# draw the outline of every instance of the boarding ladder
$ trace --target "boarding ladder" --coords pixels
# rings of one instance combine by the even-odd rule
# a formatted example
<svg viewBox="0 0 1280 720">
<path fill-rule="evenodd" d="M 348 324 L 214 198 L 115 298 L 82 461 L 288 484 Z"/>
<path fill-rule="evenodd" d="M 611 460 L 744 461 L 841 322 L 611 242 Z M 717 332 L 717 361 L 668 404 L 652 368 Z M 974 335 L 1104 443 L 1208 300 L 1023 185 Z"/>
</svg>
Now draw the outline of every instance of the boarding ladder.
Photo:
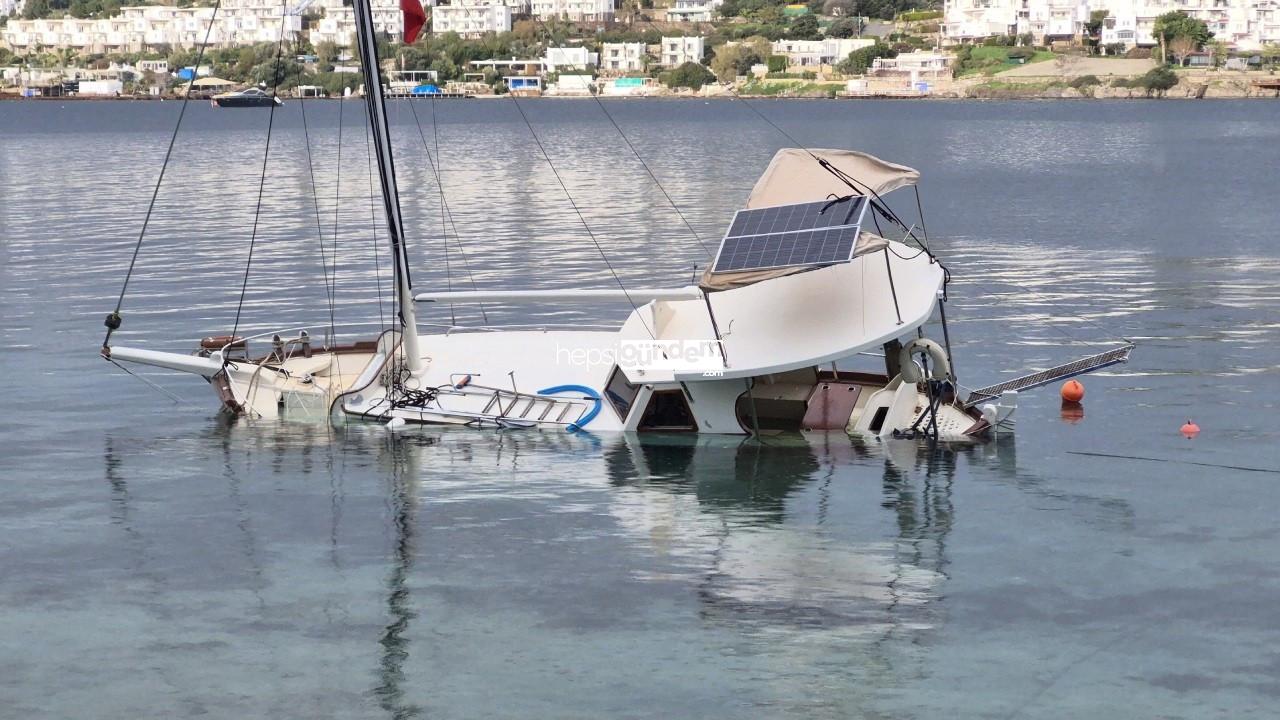
<svg viewBox="0 0 1280 720">
<path fill-rule="evenodd" d="M 1116 364 L 1126 362 L 1135 345 L 1127 344 L 1122 347 L 1083 358 L 1011 380 L 972 391 L 964 404 L 967 409 L 1011 391 L 1022 391 L 1040 387 L 1061 380 L 1097 371 Z"/>
<path fill-rule="evenodd" d="M 500 424 L 509 423 L 518 425 L 547 423 L 565 425 L 581 420 L 595 402 L 573 397 L 555 397 L 492 387 L 470 386 L 475 389 L 485 389 L 494 393 L 475 419 L 493 421 Z"/>
</svg>

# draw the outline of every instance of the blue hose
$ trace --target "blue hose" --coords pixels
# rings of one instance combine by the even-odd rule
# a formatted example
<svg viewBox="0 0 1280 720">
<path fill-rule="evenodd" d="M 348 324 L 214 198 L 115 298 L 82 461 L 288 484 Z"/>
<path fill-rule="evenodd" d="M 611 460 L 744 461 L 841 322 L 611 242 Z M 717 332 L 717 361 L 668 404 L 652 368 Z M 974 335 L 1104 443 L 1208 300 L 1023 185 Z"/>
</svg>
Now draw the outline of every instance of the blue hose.
<svg viewBox="0 0 1280 720">
<path fill-rule="evenodd" d="M 572 384 L 555 386 L 537 391 L 537 395 L 552 395 L 569 392 L 581 393 L 594 402 L 594 407 L 583 417 L 578 421 L 570 423 L 567 427 L 567 432 L 576 432 L 582 429 L 599 414 L 602 403 L 600 394 L 593 389 L 585 386 Z"/>
</svg>

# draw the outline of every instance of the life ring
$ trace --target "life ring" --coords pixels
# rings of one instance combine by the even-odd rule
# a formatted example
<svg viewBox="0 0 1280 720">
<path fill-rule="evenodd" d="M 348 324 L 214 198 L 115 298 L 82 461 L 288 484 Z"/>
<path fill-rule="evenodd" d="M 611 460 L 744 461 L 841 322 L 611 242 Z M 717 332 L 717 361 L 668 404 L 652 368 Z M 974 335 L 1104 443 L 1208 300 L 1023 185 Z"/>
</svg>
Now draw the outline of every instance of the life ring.
<svg viewBox="0 0 1280 720">
<path fill-rule="evenodd" d="M 941 381 L 948 379 L 951 373 L 950 366 L 945 350 L 937 342 L 924 338 L 918 338 L 912 340 L 904 345 L 899 352 L 899 361 L 900 375 L 904 383 L 911 384 L 919 383 L 924 379 L 920 368 L 913 359 L 914 355 L 918 353 L 927 355 L 930 362 L 930 379 Z"/>
<path fill-rule="evenodd" d="M 591 409 L 577 421 L 569 423 L 566 430 L 571 433 L 580 431 L 599 414 L 602 405 L 601 396 L 594 389 L 584 386 L 571 384 L 550 387 L 537 391 L 537 395 L 554 395 L 567 392 L 580 393 L 586 397 L 582 399 L 593 401 L 594 405 Z"/>
</svg>

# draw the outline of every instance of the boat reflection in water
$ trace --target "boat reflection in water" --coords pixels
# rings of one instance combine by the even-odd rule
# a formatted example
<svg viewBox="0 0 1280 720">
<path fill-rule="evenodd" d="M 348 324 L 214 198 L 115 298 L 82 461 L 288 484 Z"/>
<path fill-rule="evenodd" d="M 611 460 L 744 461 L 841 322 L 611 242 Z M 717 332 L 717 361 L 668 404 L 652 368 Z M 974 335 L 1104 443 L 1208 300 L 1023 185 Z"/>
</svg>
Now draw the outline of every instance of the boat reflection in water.
<svg viewBox="0 0 1280 720">
<path fill-rule="evenodd" d="M 638 622 L 680 657 L 724 656 L 705 681 L 723 687 L 737 671 L 756 676 L 758 692 L 804 714 L 807 708 L 858 706 L 862 694 L 923 672 L 921 640 L 946 619 L 939 600 L 947 577 L 947 541 L 954 519 L 952 495 L 956 473 L 979 463 L 1013 480 L 1012 445 L 997 443 L 955 450 L 906 441 L 860 445 L 842 433 L 766 437 L 760 441 L 708 435 L 638 436 L 416 428 L 398 435 L 370 426 L 265 425 L 230 420 L 197 436 L 168 441 L 204 477 L 225 477 L 227 521 L 197 525 L 201 534 L 176 544 L 230 548 L 231 555 L 218 558 L 260 599 L 248 616 L 280 603 L 296 608 L 315 601 L 290 591 L 276 577 L 285 567 L 331 589 L 321 611 L 362 616 L 365 621 L 347 627 L 356 646 L 377 643 L 367 696 L 393 717 L 414 717 L 446 699 L 431 694 L 423 673 L 452 677 L 482 653 L 494 623 L 502 624 L 503 646 L 532 657 L 559 657 L 544 644 L 584 636 L 627 643 Z M 124 481 L 134 460 L 109 440 L 104 473 L 114 500 L 113 519 L 128 521 L 132 492 Z M 820 697 L 809 697 L 808 683 L 836 661 L 840 680 Z M 381 577 L 381 608 L 369 607 L 366 571 Z M 594 639 L 573 653 L 590 663 Z M 465 639 L 480 644 L 459 655 L 452 645 Z M 543 670 L 529 666 L 516 676 L 526 682 Z"/>
<path fill-rule="evenodd" d="M 914 441 L 858 446 L 842 434 L 778 437 L 759 442 L 712 436 L 590 437 L 548 433 L 485 434 L 438 430 L 409 433 L 377 443 L 379 464 L 391 471 L 390 502 L 398 535 L 386 587 L 389 622 L 379 641 L 384 649 L 376 694 L 395 717 L 411 716 L 418 708 L 401 702 L 410 642 L 408 628 L 414 617 L 406 583 L 418 552 L 436 552 L 415 546 L 415 505 L 434 502 L 433 480 L 413 481 L 460 464 L 495 467 L 513 483 L 539 463 L 569 457 L 572 468 L 558 477 L 608 491 L 598 512 L 611 518 L 633 554 L 641 551 L 643 558 L 619 556 L 634 583 L 683 588 L 686 600 L 695 602 L 705 627 L 731 630 L 742 638 L 775 633 L 778 640 L 751 652 L 770 656 L 769 666 L 810 668 L 838 656 L 862 666 L 853 671 L 861 677 L 903 673 L 902 649 L 942 621 L 937 599 L 946 575 L 945 547 L 953 516 L 951 495 L 958 451 L 927 448 Z M 1003 444 L 961 450 L 987 457 L 1012 448 Z M 849 700 L 832 697 L 818 702 L 840 704 Z M 861 484 L 860 493 L 837 485 Z"/>
<path fill-rule="evenodd" d="M 884 483 L 893 496 L 883 503 L 899 510 L 899 537 L 886 542 L 880 536 L 850 537 L 846 521 L 832 522 L 832 482 L 866 482 L 867 474 L 851 471 L 857 450 L 846 437 L 776 437 L 763 442 L 730 443 L 680 438 L 617 443 L 605 454 L 610 482 L 621 489 L 611 511 L 634 536 L 649 538 L 653 551 L 709 560 L 700 570 L 697 591 L 708 618 L 724 622 L 813 627 L 867 634 L 883 633 L 902 623 L 924 628 L 931 623 L 927 606 L 942 578 L 940 546 L 922 548 L 921 539 L 943 537 L 949 528 L 949 499 L 947 512 L 918 512 L 918 507 L 932 508 L 939 499 L 914 497 L 922 490 L 908 486 L 905 472 L 891 459 L 884 460 Z M 938 464 L 954 471 L 954 461 Z"/>
</svg>

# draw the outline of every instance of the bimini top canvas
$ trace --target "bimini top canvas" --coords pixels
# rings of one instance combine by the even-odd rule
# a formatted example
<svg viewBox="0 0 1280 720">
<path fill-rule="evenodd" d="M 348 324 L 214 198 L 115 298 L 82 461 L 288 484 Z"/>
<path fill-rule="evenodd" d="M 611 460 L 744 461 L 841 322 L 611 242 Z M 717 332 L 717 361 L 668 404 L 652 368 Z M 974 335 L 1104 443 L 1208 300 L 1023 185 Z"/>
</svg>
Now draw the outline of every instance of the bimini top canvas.
<svg viewBox="0 0 1280 720">
<path fill-rule="evenodd" d="M 778 151 L 755 185 L 745 206 L 747 209 L 819 201 L 834 196 L 844 196 L 854 192 L 847 184 L 819 164 L 818 159 L 824 160 L 856 182 L 863 194 L 883 195 L 897 189 L 914 185 L 918 182 L 920 175 L 915 169 L 887 162 L 869 154 L 849 150 L 784 148 Z"/>
</svg>

